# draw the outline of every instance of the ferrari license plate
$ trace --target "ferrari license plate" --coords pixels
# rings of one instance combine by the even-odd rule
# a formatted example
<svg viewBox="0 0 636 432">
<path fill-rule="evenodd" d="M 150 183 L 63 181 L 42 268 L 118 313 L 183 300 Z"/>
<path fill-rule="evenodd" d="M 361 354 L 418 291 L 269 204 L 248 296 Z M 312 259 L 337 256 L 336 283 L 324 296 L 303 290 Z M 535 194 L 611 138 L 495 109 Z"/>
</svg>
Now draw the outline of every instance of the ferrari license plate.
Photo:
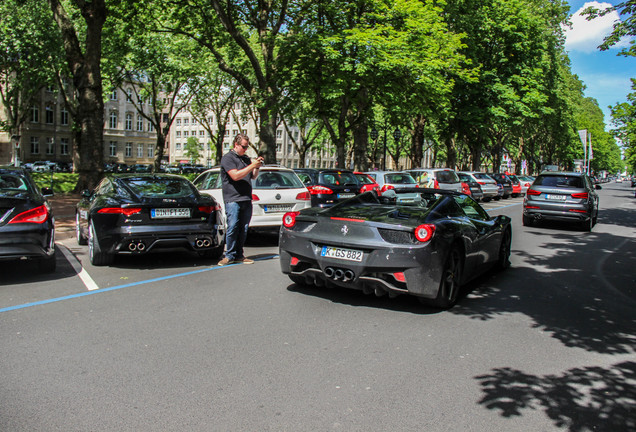
<svg viewBox="0 0 636 432">
<path fill-rule="evenodd" d="M 191 214 L 190 212 L 190 208 L 158 208 L 156 209 L 151 209 L 151 218 L 190 218 Z"/>
<path fill-rule="evenodd" d="M 293 206 L 289 205 L 276 204 L 274 205 L 265 205 L 263 208 L 266 213 L 282 212 L 286 212 L 291 211 Z"/>
<path fill-rule="evenodd" d="M 546 194 L 546 198 L 547 200 L 558 201 L 564 201 L 566 200 L 566 196 L 564 195 Z"/>
<path fill-rule="evenodd" d="M 333 247 L 323 246 L 321 252 L 322 257 L 334 258 L 338 259 L 354 261 L 358 262 L 362 261 L 363 253 L 362 251 L 341 248 Z"/>
</svg>

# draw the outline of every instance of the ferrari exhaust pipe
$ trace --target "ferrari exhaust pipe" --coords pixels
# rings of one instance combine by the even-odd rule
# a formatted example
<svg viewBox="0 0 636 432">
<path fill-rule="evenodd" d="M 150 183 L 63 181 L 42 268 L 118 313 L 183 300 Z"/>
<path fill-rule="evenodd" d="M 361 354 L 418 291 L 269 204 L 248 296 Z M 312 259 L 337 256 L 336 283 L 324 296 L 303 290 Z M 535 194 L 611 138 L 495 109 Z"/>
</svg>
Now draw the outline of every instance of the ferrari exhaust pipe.
<svg viewBox="0 0 636 432">
<path fill-rule="evenodd" d="M 137 245 L 137 250 L 140 252 L 144 251 L 146 247 L 145 244 L 146 243 L 140 242 Z"/>
<path fill-rule="evenodd" d="M 353 271 L 351 270 L 347 270 L 344 272 L 343 281 L 349 281 L 354 279 L 355 275 Z"/>
<path fill-rule="evenodd" d="M 203 247 L 207 247 L 211 246 L 211 243 L 209 239 L 204 239 L 202 243 L 203 243 Z"/>
<path fill-rule="evenodd" d="M 344 275 L 344 271 L 341 269 L 336 269 L 334 273 L 334 279 L 336 280 L 343 279 Z"/>
<path fill-rule="evenodd" d="M 325 267 L 324 273 L 327 278 L 333 278 L 334 274 L 334 269 L 331 267 L 327 267 L 326 269 Z"/>
<path fill-rule="evenodd" d="M 136 250 L 137 248 L 137 247 L 136 243 L 132 242 L 130 244 L 129 242 L 128 248 L 131 252 Z"/>
</svg>

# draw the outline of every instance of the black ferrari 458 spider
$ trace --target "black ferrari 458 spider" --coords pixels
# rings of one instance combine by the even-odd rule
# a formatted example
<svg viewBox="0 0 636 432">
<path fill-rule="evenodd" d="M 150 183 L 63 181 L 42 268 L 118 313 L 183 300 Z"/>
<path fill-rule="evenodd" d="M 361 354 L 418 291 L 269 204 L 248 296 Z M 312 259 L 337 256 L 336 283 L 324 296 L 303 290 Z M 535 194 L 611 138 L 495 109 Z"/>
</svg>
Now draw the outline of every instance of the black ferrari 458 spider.
<svg viewBox="0 0 636 432">
<path fill-rule="evenodd" d="M 404 293 L 413 295 L 439 308 L 451 308 L 457 300 L 461 285 L 495 265 L 503 269 L 510 265 L 511 229 L 510 218 L 506 216 L 490 217 L 480 205 L 470 197 L 460 193 L 435 189 L 392 189 L 379 197 L 373 193 L 365 193 L 327 209 L 313 208 L 284 214 L 279 241 L 281 269 L 294 283 L 321 286 L 334 286 L 358 289 L 368 293 L 393 296 Z"/>
<path fill-rule="evenodd" d="M 141 254 L 155 249 L 180 247 L 198 252 L 200 256 L 217 258 L 223 253 L 224 245 L 223 223 L 219 204 L 209 195 L 199 193 L 191 182 L 181 176 L 166 174 L 120 174 L 105 177 L 93 192 L 85 191 L 81 201 L 77 204 L 76 221 L 76 235 L 78 244 L 89 244 L 89 259 L 93 265 L 109 265 L 116 254 Z"/>
</svg>

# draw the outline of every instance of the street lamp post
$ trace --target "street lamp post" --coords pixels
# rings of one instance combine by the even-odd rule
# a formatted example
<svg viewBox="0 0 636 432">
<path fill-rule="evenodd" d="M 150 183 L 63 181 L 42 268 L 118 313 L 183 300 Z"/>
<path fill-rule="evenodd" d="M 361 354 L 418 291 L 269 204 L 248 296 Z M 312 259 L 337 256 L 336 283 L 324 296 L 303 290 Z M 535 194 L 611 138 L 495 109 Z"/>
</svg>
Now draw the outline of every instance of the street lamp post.
<svg viewBox="0 0 636 432">
<path fill-rule="evenodd" d="M 393 133 L 394 141 L 395 139 L 396 149 L 399 149 L 399 140 L 401 139 L 402 135 L 401 130 L 400 132 L 399 128 L 396 128 Z M 396 168 L 398 168 L 397 166 Z"/>
</svg>

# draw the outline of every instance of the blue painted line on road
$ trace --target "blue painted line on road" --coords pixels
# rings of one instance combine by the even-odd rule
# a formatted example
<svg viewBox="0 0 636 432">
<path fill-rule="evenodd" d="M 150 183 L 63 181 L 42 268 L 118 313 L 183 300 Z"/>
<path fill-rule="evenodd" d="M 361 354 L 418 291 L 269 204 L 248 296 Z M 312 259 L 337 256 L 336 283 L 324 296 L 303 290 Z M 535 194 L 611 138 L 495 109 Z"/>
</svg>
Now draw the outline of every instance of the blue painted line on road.
<svg viewBox="0 0 636 432">
<path fill-rule="evenodd" d="M 185 276 L 211 271 L 234 266 L 243 265 L 243 264 L 238 263 L 221 266 L 216 266 L 203 269 L 156 278 L 136 282 L 117 286 L 79 293 L 61 297 L 13 306 L 0 309 L 0 313 L 41 305 L 68 300 L 95 294 L 113 291 L 155 282 L 158 282 Z M 268 256 L 253 259 L 256 261 L 263 261 L 278 258 L 277 254 Z"/>
</svg>

